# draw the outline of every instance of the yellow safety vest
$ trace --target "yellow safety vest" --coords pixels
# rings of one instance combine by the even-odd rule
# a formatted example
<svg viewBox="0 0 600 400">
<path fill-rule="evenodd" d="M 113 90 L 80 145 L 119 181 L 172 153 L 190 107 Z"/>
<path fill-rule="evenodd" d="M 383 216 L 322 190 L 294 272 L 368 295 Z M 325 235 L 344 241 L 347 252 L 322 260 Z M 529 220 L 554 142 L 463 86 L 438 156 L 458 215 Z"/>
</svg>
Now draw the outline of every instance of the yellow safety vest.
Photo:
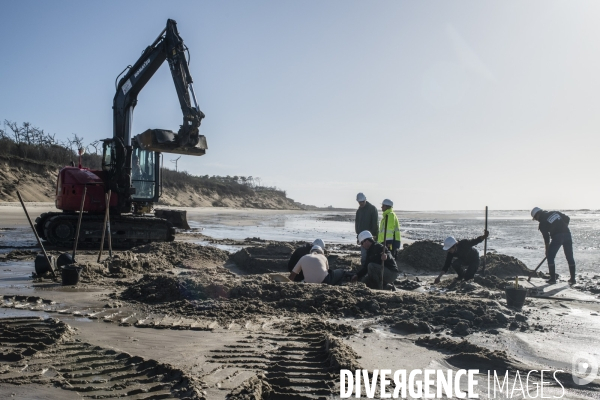
<svg viewBox="0 0 600 400">
<path fill-rule="evenodd" d="M 392 241 L 396 241 L 398 242 L 397 246 L 399 247 L 399 243 L 401 240 L 400 225 L 397 217 L 394 213 L 392 207 L 383 212 L 383 216 L 380 224 L 378 238 L 378 242 L 383 244 L 384 240 L 388 242 Z M 386 219 L 387 221 L 387 231 L 385 231 L 386 225 Z"/>
</svg>

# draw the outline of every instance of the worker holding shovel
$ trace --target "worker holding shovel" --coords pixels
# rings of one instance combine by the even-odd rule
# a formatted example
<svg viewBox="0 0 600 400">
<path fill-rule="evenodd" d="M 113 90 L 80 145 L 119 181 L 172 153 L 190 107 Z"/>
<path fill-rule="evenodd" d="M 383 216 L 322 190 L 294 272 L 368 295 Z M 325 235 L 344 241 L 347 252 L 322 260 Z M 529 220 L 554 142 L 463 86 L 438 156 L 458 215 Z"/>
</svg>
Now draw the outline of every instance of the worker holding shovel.
<svg viewBox="0 0 600 400">
<path fill-rule="evenodd" d="M 396 279 L 399 273 L 396 263 L 389 250 L 380 243 L 376 243 L 369 230 L 365 230 L 358 235 L 358 239 L 360 244 L 367 252 L 366 260 L 362 263 L 362 267 L 352 278 L 352 282 L 356 282 L 360 279 L 370 287 L 374 289 L 393 289 L 393 283 Z"/>
<path fill-rule="evenodd" d="M 538 207 L 534 207 L 531 212 L 532 219 L 539 222 L 539 227 L 544 239 L 549 270 L 550 278 L 547 283 L 552 284 L 556 284 L 555 262 L 555 258 L 559 249 L 562 245 L 565 256 L 567 260 L 571 277 L 568 283 L 572 285 L 576 283 L 575 276 L 576 269 L 573 254 L 573 246 L 571 233 L 568 226 L 570 219 L 567 215 L 556 211 L 544 211 Z"/>
<path fill-rule="evenodd" d="M 445 238 L 443 250 L 447 251 L 447 257 L 441 273 L 439 275 L 435 280 L 434 283 L 439 283 L 441 278 L 448 270 L 451 265 L 458 275 L 458 279 L 468 280 L 473 278 L 479 267 L 479 263 L 480 259 L 478 250 L 473 247 L 484 241 L 489 236 L 489 232 L 485 230 L 483 235 L 473 239 L 465 239 L 458 241 L 453 237 Z M 452 261 L 456 256 L 457 260 Z M 466 267 L 466 271 L 462 268 Z"/>
</svg>

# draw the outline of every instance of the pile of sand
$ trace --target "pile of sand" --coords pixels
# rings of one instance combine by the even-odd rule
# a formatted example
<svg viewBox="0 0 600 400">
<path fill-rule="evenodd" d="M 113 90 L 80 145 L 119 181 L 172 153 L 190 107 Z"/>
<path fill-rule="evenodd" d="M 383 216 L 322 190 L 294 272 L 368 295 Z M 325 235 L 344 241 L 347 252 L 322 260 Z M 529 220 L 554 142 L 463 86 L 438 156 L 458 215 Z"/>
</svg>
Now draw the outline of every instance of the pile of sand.
<svg viewBox="0 0 600 400">
<path fill-rule="evenodd" d="M 249 275 L 241 277 L 233 275 L 227 276 L 224 268 L 198 272 L 183 276 L 144 276 L 122 293 L 121 299 L 154 304 L 159 311 L 174 312 L 191 317 L 213 318 L 224 324 L 231 321 L 270 317 L 296 317 L 300 315 L 333 318 L 371 317 L 382 316 L 385 323 L 411 333 L 450 329 L 461 335 L 496 327 L 506 327 L 511 321 L 497 301 L 459 297 L 427 296 L 410 293 L 372 291 L 363 284 L 344 286 L 337 286 L 272 282 L 264 276 Z"/>
<path fill-rule="evenodd" d="M 494 275 L 497 277 L 502 278 L 520 276 L 528 276 L 532 271 L 522 262 L 516 258 L 506 255 L 488 253 L 486 257 L 486 264 L 485 271 L 486 275 Z M 480 260 L 480 265 L 483 265 L 483 256 Z"/>
<path fill-rule="evenodd" d="M 108 272 L 110 277 L 114 277 L 123 278 L 139 273 L 157 272 L 169 270 L 173 268 L 173 264 L 168 261 L 166 257 L 162 255 L 146 254 L 136 254 L 131 251 L 125 251 L 121 252 L 115 252 L 112 257 L 105 259 L 102 264 Z"/>
<path fill-rule="evenodd" d="M 269 399 L 274 389 L 269 384 L 264 374 L 258 374 L 246 380 L 239 386 L 231 391 L 227 397 L 228 400 L 254 400 Z"/>
<path fill-rule="evenodd" d="M 162 257 L 168 262 L 174 266 L 179 266 L 193 268 L 198 265 L 198 262 L 203 265 L 208 264 L 215 265 L 224 263 L 229 257 L 229 252 L 210 246 L 204 246 L 192 243 L 180 242 L 156 242 L 134 248 L 130 251 L 137 254 L 147 254 L 154 255 L 158 257 Z"/>
<path fill-rule="evenodd" d="M 417 345 L 450 352 L 454 354 L 446 358 L 446 361 L 460 368 L 475 368 L 502 371 L 509 369 L 517 369 L 515 362 L 510 359 L 506 352 L 497 350 L 493 351 L 471 343 L 466 340 L 459 342 L 443 337 L 420 337 L 415 342 Z"/>
<path fill-rule="evenodd" d="M 38 253 L 38 251 L 30 250 L 22 250 L 16 249 L 4 254 L 0 254 L 0 262 L 7 261 L 17 261 L 34 259 Z"/>
<path fill-rule="evenodd" d="M 121 294 L 121 298 L 125 300 L 132 300 L 149 304 L 158 303 L 168 303 L 183 300 L 202 300 L 217 299 L 221 297 L 227 297 L 231 287 L 227 285 L 227 280 L 217 281 L 193 279 L 187 276 L 155 275 L 144 275 L 141 279 L 131 285 Z M 210 303 L 209 308 L 213 307 L 215 303 Z"/>
<path fill-rule="evenodd" d="M 446 260 L 446 252 L 442 249 L 442 245 L 428 240 L 415 242 L 403 249 L 397 256 L 397 261 L 420 271 L 431 272 L 440 272 Z"/>
<path fill-rule="evenodd" d="M 231 260 L 239 267 L 250 273 L 255 274 L 278 272 L 288 272 L 287 264 L 294 249 L 293 245 L 283 242 L 281 243 L 270 243 L 265 246 L 251 246 L 242 249 L 231 256 Z"/>
<path fill-rule="evenodd" d="M 246 247 L 233 254 L 230 259 L 233 262 L 239 267 L 252 274 L 257 274 L 281 272 L 288 272 L 288 262 L 294 250 L 304 245 L 304 242 L 270 242 L 263 246 L 252 246 Z M 347 255 L 333 254 L 329 253 L 326 248 L 326 254 L 330 269 L 356 269 L 360 267 L 360 261 L 358 257 L 354 257 Z"/>
</svg>

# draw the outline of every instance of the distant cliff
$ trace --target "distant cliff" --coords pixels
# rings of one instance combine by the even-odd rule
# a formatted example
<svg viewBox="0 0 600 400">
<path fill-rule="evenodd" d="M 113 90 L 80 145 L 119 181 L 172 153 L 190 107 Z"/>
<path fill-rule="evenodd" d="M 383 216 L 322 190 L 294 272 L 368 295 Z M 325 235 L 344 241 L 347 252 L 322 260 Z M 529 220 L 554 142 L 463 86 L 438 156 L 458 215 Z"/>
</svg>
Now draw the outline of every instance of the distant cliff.
<svg viewBox="0 0 600 400">
<path fill-rule="evenodd" d="M 163 194 L 159 204 L 171 206 L 206 207 L 236 207 L 270 209 L 303 209 L 304 206 L 287 197 L 284 190 L 256 185 L 252 178 L 243 177 L 195 176 L 185 172 L 181 172 L 165 169 L 163 173 Z M 64 165 L 11 155 L 6 155 L 3 151 L 0 155 L 0 201 L 18 201 L 16 190 L 20 191 L 25 201 L 48 202 L 54 202 L 55 186 L 58 172 Z M 95 158 L 93 154 L 85 158 Z M 93 160 L 92 164 L 97 164 L 97 160 Z"/>
</svg>

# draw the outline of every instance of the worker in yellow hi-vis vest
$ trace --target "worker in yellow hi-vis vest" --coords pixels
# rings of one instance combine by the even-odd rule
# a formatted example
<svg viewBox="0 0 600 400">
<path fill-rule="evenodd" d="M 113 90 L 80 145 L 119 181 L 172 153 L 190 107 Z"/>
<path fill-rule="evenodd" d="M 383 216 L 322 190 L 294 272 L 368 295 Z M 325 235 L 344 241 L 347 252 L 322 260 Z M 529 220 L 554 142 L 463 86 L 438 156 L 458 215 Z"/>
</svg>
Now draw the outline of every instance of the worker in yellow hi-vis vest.
<svg viewBox="0 0 600 400">
<path fill-rule="evenodd" d="M 384 246 L 390 250 L 395 257 L 400 246 L 401 242 L 400 224 L 396 215 L 393 211 L 393 202 L 389 199 L 384 199 L 381 206 L 383 213 L 379 228 L 378 242 L 384 244 Z"/>
</svg>

